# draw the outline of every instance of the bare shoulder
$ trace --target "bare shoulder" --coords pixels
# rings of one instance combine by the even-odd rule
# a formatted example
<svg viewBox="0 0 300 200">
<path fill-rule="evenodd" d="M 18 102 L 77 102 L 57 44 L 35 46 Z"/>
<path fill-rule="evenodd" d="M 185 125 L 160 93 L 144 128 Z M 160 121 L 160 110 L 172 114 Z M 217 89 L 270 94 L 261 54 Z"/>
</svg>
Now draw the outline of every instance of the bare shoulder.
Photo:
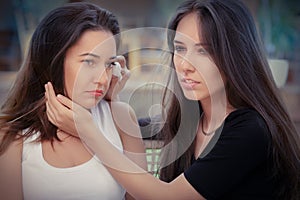
<svg viewBox="0 0 300 200">
<path fill-rule="evenodd" d="M 1 144 L 5 135 L 5 130 L 1 129 L 0 130 L 0 142 Z"/>
<path fill-rule="evenodd" d="M 1 144 L 4 138 L 7 133 L 8 128 L 3 128 L 1 129 L 0 130 L 0 144 Z"/>
<path fill-rule="evenodd" d="M 7 144 L 7 148 L 5 152 L 7 151 L 11 152 L 9 151 L 20 151 L 22 147 L 23 143 L 23 141 L 22 137 L 18 136 L 17 137 L 16 135 L 17 139 L 12 141 L 8 146 Z M 7 134 L 8 128 L 3 128 L 1 129 L 0 130 L 0 136 L 1 152 L 2 150 L 2 146 L 5 146 L 3 142 L 7 142 L 3 140 Z M 21 133 L 20 131 L 18 135 L 21 135 Z M 2 155 L 2 152 L 1 153 Z"/>
<path fill-rule="evenodd" d="M 134 110 L 131 107 L 131 106 L 126 103 L 122 102 L 112 102 L 110 105 L 113 119 L 117 128 L 118 128 L 118 132 L 119 132 L 121 136 L 125 134 L 126 135 L 130 136 L 140 137 L 140 131 L 135 114 Z"/>
<path fill-rule="evenodd" d="M 0 133 L 1 151 L 3 146 L 6 146 L 5 151 L 1 152 L 0 157 L 0 192 L 2 199 L 22 199 L 22 185 L 21 172 L 22 152 L 23 140 L 20 138 L 6 145 L 3 145 L 2 141 L 3 142 L 7 142 L 3 140 L 5 135 L 7 134 L 7 129 L 2 129 L 1 131 L 0 129 Z"/>
<path fill-rule="evenodd" d="M 136 119 L 135 113 L 131 106 L 128 104 L 124 102 L 111 102 L 110 105 L 112 113 L 115 118 L 116 116 L 123 117 L 129 117 L 129 116 L 134 119 Z"/>
<path fill-rule="evenodd" d="M 22 153 L 23 141 L 24 140 L 20 138 L 16 140 L 8 141 L 9 140 L 6 141 L 4 140 L 5 136 L 7 133 L 7 129 L 1 129 L 0 132 L 1 151 L 0 154 L 0 167 L 1 175 L 5 174 L 4 172 L 5 170 L 9 170 L 14 164 L 21 163 Z"/>
<path fill-rule="evenodd" d="M 1 146 L 0 159 L 0 164 L 3 168 L 5 162 L 5 164 L 13 163 L 17 163 L 21 161 L 23 145 L 23 141 L 22 137 L 15 136 L 18 137 L 18 138 L 14 140 L 4 140 L 5 136 L 9 133 L 7 133 L 7 129 L 1 129 L 0 132 L 0 142 Z"/>
<path fill-rule="evenodd" d="M 8 130 L 8 128 L 0 128 L 0 139 L 2 139 Z"/>
</svg>

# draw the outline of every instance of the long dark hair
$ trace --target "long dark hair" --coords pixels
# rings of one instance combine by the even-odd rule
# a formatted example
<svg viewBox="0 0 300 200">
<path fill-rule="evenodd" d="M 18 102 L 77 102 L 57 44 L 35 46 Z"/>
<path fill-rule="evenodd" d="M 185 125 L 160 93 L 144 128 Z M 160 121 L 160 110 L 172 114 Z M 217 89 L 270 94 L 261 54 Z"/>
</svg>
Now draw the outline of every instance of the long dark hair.
<svg viewBox="0 0 300 200">
<path fill-rule="evenodd" d="M 40 22 L 32 36 L 27 57 L 24 62 L 19 72 L 15 82 L 6 100 L 1 109 L 0 124 L 0 129 L 7 131 L 0 146 L 0 155 L 5 151 L 11 142 L 21 137 L 28 137 L 37 132 L 41 133 L 38 141 L 48 140 L 53 141 L 54 138 L 58 139 L 56 133 L 57 128 L 49 122 L 45 111 L 44 86 L 48 81 L 52 82 L 56 92 L 64 95 L 64 69 L 63 65 L 66 52 L 79 38 L 85 30 L 102 30 L 111 32 L 113 35 L 117 35 L 116 40 L 117 46 L 119 43 L 118 35 L 120 32 L 119 24 L 115 16 L 110 12 L 93 4 L 81 2 L 67 4 L 53 10 Z M 26 133 L 22 135 L 19 134 L 20 131 L 27 129 Z"/>
<path fill-rule="evenodd" d="M 227 79 L 226 88 L 226 93 L 229 103 L 236 108 L 246 107 L 254 109 L 264 118 L 272 138 L 272 154 L 274 165 L 274 176 L 280 180 L 281 184 L 278 193 L 280 199 L 299 199 L 300 183 L 299 184 L 300 162 L 300 138 L 292 121 L 286 110 L 272 77 L 262 45 L 255 27 L 254 21 L 248 9 L 239 0 L 206 0 L 200 1 L 194 0 L 190 0 L 181 4 L 178 8 L 176 13 L 169 23 L 169 29 L 168 40 L 170 49 L 173 49 L 174 30 L 176 31 L 178 24 L 183 17 L 190 13 L 196 13 L 199 19 L 200 27 L 204 27 L 199 34 L 206 44 L 210 44 L 211 49 L 208 52 L 220 71 Z M 177 78 L 171 78 L 170 82 L 178 88 L 176 96 L 166 91 L 166 97 L 172 97 L 166 122 L 162 132 L 165 137 L 165 142 L 167 143 L 180 132 L 178 128 L 183 120 L 178 120 L 184 117 L 182 110 L 183 103 L 191 104 L 191 101 L 185 99 L 178 83 Z M 174 162 L 164 167 L 160 171 L 160 178 L 168 182 L 172 180 L 190 166 L 192 156 L 195 149 L 192 141 L 186 152 L 182 155 Z M 195 131 L 197 124 L 195 122 L 193 127 L 189 127 L 184 133 L 190 136 L 194 134 L 189 131 Z M 167 99 L 169 98 L 164 98 L 164 105 L 168 104 Z M 162 165 L 164 161 L 167 156 L 163 156 Z M 172 60 L 171 65 L 174 69 L 174 64 Z M 177 76 L 174 72 L 172 76 Z M 168 151 L 164 155 L 169 155 Z M 199 108 L 201 112 L 201 104 Z"/>
</svg>

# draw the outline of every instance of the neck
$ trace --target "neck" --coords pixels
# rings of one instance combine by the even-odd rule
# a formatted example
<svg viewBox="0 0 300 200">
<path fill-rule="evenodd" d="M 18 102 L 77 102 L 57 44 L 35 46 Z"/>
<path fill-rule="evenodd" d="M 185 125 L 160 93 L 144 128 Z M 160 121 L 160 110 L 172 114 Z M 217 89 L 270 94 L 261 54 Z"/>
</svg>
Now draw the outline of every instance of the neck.
<svg viewBox="0 0 300 200">
<path fill-rule="evenodd" d="M 227 103 L 224 103 L 220 101 L 216 101 L 212 103 L 211 99 L 206 99 L 208 100 L 201 100 L 201 105 L 203 112 L 203 113 L 199 122 L 201 125 L 204 134 L 205 133 L 210 133 L 215 131 L 223 122 L 228 115 L 230 113 L 234 110 L 236 110 L 227 102 L 229 101 L 224 101 Z"/>
<path fill-rule="evenodd" d="M 63 130 L 57 129 L 57 135 L 60 140 L 65 141 L 67 139 L 80 139 L 78 135 L 77 137 L 77 135 L 65 132 Z"/>
</svg>

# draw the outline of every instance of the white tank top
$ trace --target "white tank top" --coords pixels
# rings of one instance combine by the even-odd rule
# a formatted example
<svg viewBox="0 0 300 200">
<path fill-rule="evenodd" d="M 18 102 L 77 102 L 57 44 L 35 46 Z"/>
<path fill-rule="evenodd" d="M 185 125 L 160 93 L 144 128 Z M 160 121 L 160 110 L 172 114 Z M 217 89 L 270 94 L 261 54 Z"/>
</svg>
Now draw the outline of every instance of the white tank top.
<svg viewBox="0 0 300 200">
<path fill-rule="evenodd" d="M 38 134 L 35 134 L 34 136 L 24 141 L 22 159 L 22 172 L 23 192 L 25 200 L 68 200 L 66 199 L 73 200 L 117 200 L 124 199 L 125 191 L 114 179 L 104 166 L 101 163 L 96 156 L 93 157 L 87 162 L 71 168 L 59 168 L 49 165 L 44 159 L 42 151 L 42 146 L 40 142 L 31 142 L 36 139 Z M 94 119 L 98 124 L 106 138 L 116 147 L 121 151 L 123 151 L 122 143 L 113 121 L 108 103 L 102 99 L 98 105 L 98 106 L 92 109 L 92 114 Z"/>
</svg>

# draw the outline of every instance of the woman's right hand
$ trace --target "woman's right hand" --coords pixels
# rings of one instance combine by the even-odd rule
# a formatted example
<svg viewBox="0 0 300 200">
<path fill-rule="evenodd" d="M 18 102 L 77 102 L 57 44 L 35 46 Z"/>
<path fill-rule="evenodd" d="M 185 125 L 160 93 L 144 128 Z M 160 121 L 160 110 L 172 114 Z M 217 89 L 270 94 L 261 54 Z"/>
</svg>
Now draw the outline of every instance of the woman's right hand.
<svg viewBox="0 0 300 200">
<path fill-rule="evenodd" d="M 121 68 L 121 79 L 115 76 L 112 76 L 112 77 L 109 88 L 105 96 L 105 100 L 110 101 L 117 101 L 119 100 L 118 96 L 119 92 L 123 89 L 127 81 L 130 77 L 130 72 L 127 67 L 126 62 L 126 60 L 124 56 L 117 56 L 110 61 L 112 62 L 117 62 L 120 64 Z"/>
</svg>

